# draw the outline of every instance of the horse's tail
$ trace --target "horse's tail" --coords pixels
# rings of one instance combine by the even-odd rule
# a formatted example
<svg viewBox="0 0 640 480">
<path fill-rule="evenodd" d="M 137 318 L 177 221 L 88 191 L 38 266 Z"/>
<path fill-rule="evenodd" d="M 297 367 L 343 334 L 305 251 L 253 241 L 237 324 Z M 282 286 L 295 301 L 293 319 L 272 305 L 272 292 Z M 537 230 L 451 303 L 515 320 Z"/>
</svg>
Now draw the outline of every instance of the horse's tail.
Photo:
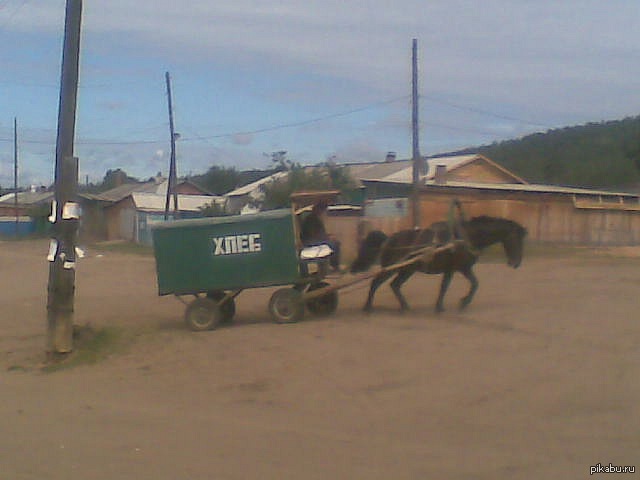
<svg viewBox="0 0 640 480">
<path fill-rule="evenodd" d="M 362 243 L 359 249 L 357 258 L 355 259 L 350 268 L 351 273 L 355 273 L 367 271 L 378 259 L 388 238 L 382 231 L 377 230 L 369 233 Z"/>
</svg>

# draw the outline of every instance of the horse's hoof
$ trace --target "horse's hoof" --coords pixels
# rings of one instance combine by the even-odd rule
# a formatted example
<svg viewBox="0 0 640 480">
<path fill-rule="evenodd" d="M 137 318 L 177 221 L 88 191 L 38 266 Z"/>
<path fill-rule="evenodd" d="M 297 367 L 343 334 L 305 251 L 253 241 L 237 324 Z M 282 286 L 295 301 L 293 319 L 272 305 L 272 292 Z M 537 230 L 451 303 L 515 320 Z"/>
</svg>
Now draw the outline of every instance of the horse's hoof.
<svg viewBox="0 0 640 480">
<path fill-rule="evenodd" d="M 439 314 L 444 312 L 445 311 L 444 307 L 440 306 L 436 306 L 435 311 L 436 314 Z"/>
<path fill-rule="evenodd" d="M 362 308 L 363 313 L 364 313 L 368 315 L 372 313 L 372 309 L 373 310 L 371 306 L 366 306 Z"/>
<path fill-rule="evenodd" d="M 465 310 L 468 306 L 470 302 L 468 301 L 464 301 L 464 300 L 460 302 L 459 306 L 459 310 L 461 311 Z"/>
</svg>

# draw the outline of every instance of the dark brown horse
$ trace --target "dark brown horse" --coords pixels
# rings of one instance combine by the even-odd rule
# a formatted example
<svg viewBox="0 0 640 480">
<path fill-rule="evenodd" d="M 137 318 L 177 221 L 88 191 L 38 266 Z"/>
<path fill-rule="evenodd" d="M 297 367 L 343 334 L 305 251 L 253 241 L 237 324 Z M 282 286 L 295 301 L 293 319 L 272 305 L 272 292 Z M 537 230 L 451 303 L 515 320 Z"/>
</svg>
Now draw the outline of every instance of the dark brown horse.
<svg viewBox="0 0 640 480">
<path fill-rule="evenodd" d="M 393 234 L 389 237 L 380 231 L 371 231 L 361 245 L 358 256 L 351 266 L 351 273 L 367 271 L 379 257 L 381 267 L 387 267 L 411 257 L 412 253 L 428 246 L 450 245 L 449 249 L 439 250 L 429 261 L 419 260 L 412 264 L 393 271 L 383 271 L 372 280 L 368 297 L 364 307 L 364 311 L 371 312 L 373 299 L 377 288 L 392 276 L 397 275 L 391 283 L 391 287 L 400 304 L 402 311 L 410 308 L 401 292 L 402 285 L 416 272 L 431 274 L 443 274 L 435 309 L 437 313 L 443 311 L 443 300 L 455 271 L 462 273 L 470 284 L 469 292 L 459 301 L 461 310 L 469 305 L 478 287 L 478 281 L 473 271 L 473 266 L 476 262 L 481 251 L 492 244 L 502 243 L 510 267 L 517 268 L 522 261 L 524 240 L 527 230 L 516 222 L 504 218 L 481 216 L 460 223 L 457 229 L 449 228 L 447 222 L 436 222 L 426 229 L 403 230 Z M 466 241 L 450 242 L 453 237 L 462 238 Z"/>
</svg>

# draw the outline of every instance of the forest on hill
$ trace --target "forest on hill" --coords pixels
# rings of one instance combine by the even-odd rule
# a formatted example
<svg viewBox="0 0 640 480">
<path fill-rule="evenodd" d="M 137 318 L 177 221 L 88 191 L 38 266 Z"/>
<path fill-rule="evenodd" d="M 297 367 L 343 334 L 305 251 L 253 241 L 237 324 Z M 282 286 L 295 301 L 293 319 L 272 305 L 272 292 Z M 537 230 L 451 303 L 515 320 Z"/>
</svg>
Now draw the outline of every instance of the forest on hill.
<svg viewBox="0 0 640 480">
<path fill-rule="evenodd" d="M 548 184 L 592 188 L 638 190 L 640 185 L 640 116 L 613 121 L 609 121 L 551 130 L 526 136 L 520 139 L 505 141 L 467 150 L 483 154 L 531 183 Z"/>
</svg>

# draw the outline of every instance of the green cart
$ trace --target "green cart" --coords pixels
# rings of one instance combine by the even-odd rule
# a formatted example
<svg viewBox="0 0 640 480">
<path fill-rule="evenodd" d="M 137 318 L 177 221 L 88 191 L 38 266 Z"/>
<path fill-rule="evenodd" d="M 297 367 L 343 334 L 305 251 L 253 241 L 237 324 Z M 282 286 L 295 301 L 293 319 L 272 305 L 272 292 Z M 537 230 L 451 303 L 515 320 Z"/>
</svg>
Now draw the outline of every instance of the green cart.
<svg viewBox="0 0 640 480">
<path fill-rule="evenodd" d="M 235 299 L 245 289 L 264 287 L 284 286 L 274 292 L 269 303 L 269 311 L 276 322 L 283 323 L 296 322 L 303 318 L 305 308 L 315 314 L 330 314 L 336 310 L 338 302 L 337 289 L 332 289 L 324 280 L 328 265 L 328 257 L 304 255 L 307 259 L 301 260 L 297 221 L 292 209 L 283 209 L 246 215 L 172 221 L 155 226 L 152 231 L 159 295 L 175 295 L 186 304 L 185 321 L 192 330 L 210 330 L 222 323 L 231 321 L 235 313 Z M 185 302 L 183 296 L 194 296 L 193 301 Z"/>
</svg>

